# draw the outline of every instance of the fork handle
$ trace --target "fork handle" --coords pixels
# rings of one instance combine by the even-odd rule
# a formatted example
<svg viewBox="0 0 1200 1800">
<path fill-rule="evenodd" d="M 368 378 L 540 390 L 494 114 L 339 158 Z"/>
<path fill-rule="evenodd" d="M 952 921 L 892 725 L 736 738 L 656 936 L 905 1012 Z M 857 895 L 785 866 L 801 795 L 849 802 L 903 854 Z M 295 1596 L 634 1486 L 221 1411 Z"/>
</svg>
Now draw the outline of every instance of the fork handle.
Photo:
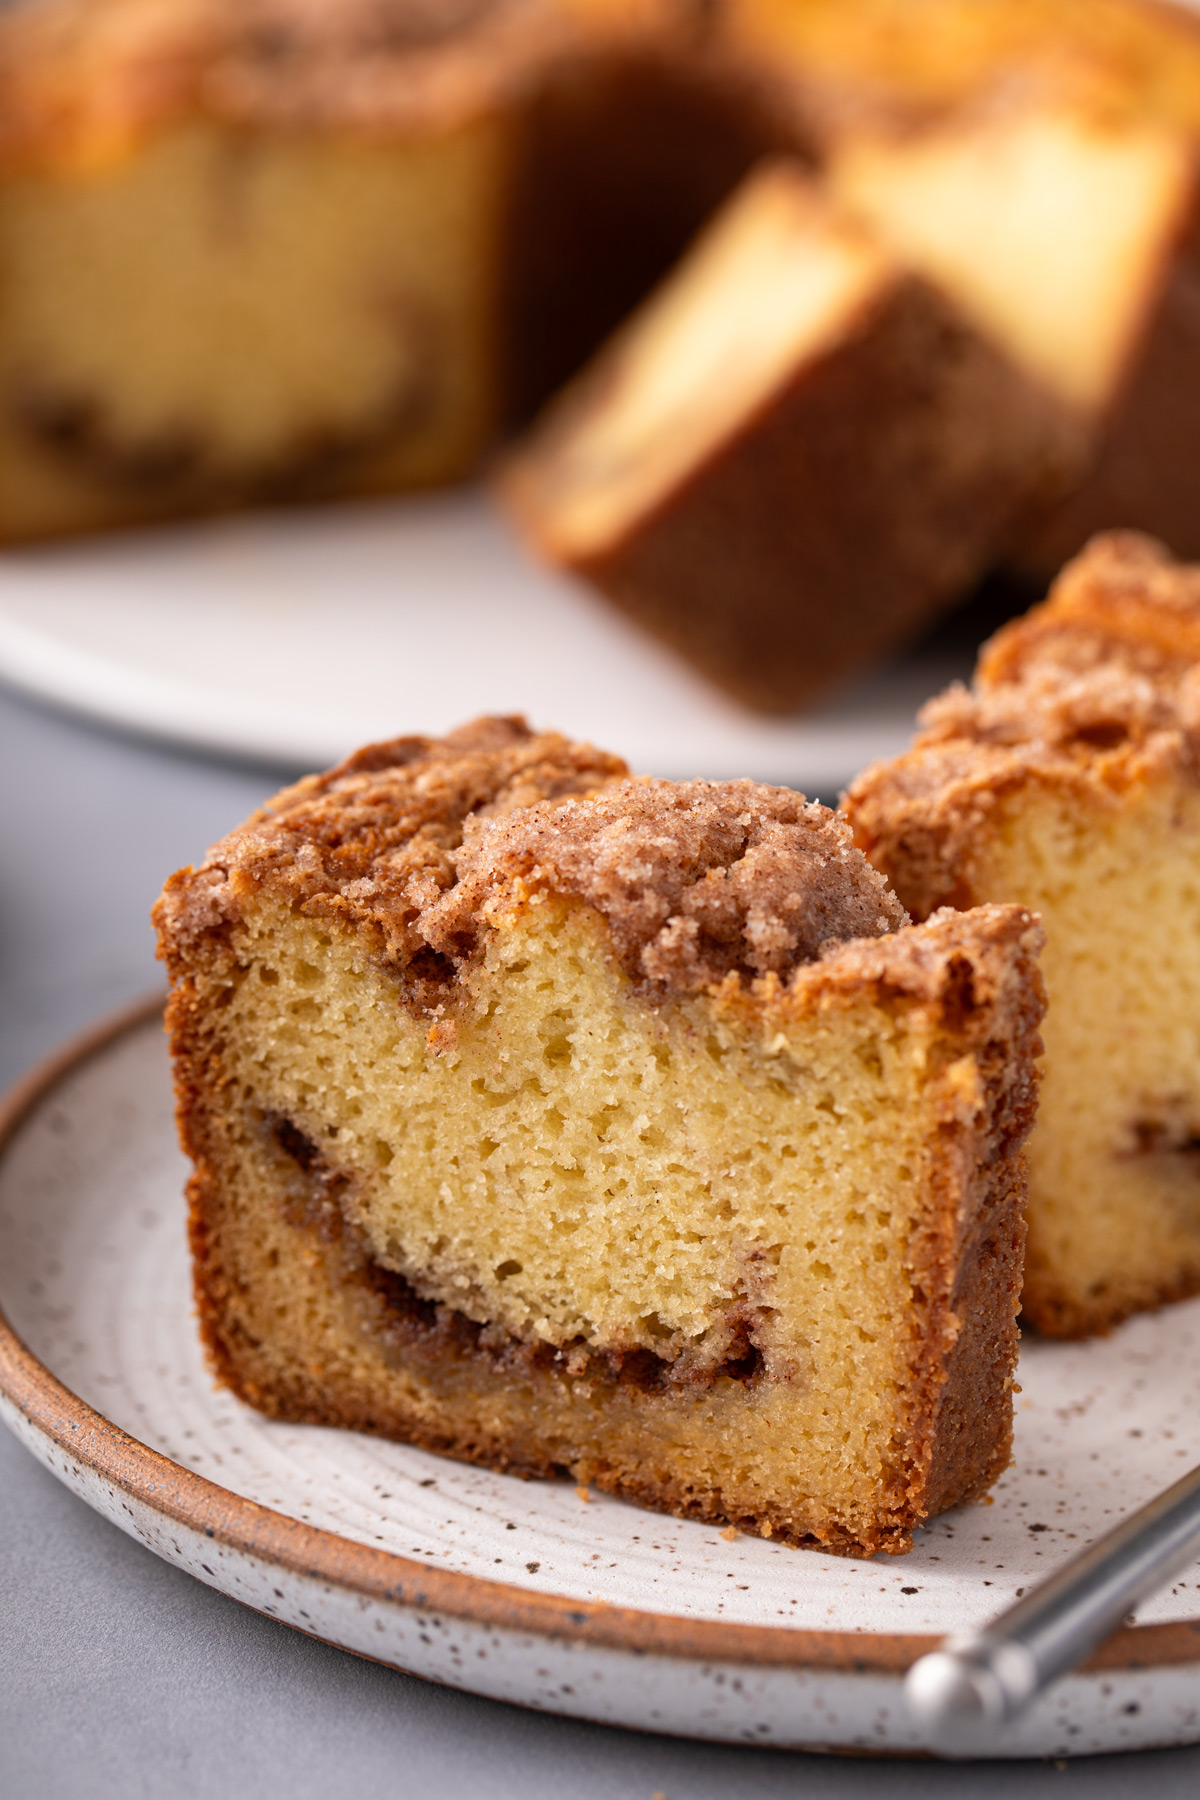
<svg viewBox="0 0 1200 1800">
<path fill-rule="evenodd" d="M 1124 1620 L 1130 1610 L 1200 1552 L 1200 1465 L 1057 1571 L 979 1633 L 948 1638 L 938 1650 L 919 1659 L 908 1672 L 905 1691 L 910 1713 L 925 1732 L 930 1747 L 948 1754 L 967 1754 L 994 1745 L 998 1730 L 1018 1717 L 1054 1680 L 1074 1667 Z"/>
</svg>

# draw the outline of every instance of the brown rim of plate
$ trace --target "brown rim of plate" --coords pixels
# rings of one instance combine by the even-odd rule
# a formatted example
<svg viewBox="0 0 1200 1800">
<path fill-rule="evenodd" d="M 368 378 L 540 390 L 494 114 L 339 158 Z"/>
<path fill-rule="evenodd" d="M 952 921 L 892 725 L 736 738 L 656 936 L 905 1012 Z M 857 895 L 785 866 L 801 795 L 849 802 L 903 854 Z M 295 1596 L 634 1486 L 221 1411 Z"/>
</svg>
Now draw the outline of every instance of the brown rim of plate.
<svg viewBox="0 0 1200 1800">
<path fill-rule="evenodd" d="M 286 1571 L 380 1600 L 513 1632 L 572 1640 L 602 1649 L 753 1666 L 899 1675 L 940 1639 L 924 1634 L 829 1632 L 695 1620 L 530 1592 L 509 1584 L 426 1566 L 416 1560 L 354 1542 L 233 1494 L 129 1436 L 65 1387 L 24 1345 L 0 1311 L 0 1389 L 36 1431 L 113 1487 L 184 1528 Z M 135 1003 L 69 1042 L 18 1082 L 0 1102 L 0 1156 L 59 1081 L 120 1038 L 162 1014 L 163 995 Z M 1200 1619 L 1121 1628 L 1081 1667 L 1094 1671 L 1200 1664 Z"/>
</svg>

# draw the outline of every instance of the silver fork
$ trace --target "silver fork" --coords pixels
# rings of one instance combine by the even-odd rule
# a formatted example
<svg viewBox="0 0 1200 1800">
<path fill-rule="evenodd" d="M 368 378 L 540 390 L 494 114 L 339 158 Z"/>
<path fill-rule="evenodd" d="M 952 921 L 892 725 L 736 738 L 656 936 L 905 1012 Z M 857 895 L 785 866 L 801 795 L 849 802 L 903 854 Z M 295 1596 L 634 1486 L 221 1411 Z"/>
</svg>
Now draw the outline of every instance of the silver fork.
<svg viewBox="0 0 1200 1800">
<path fill-rule="evenodd" d="M 908 1672 L 905 1691 L 910 1713 L 923 1730 L 929 1747 L 950 1755 L 974 1754 L 995 1746 L 998 1731 L 1028 1708 L 1056 1679 L 1073 1668 L 1126 1618 L 1129 1611 L 1200 1553 L 1200 1471 L 1197 1467 L 1067 1564 L 978 1633 L 948 1638 L 938 1650 L 919 1659 Z"/>
</svg>

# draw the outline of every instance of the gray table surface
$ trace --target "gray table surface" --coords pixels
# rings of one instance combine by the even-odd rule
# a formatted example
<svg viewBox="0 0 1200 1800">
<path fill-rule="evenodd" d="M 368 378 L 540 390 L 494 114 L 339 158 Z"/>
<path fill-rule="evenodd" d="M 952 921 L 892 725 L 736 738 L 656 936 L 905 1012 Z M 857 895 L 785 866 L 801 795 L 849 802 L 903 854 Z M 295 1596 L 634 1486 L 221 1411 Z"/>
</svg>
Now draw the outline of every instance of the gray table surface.
<svg viewBox="0 0 1200 1800">
<path fill-rule="evenodd" d="M 0 1795 L 5 1800 L 95 1800 L 131 1796 L 271 1800 L 347 1794 L 469 1796 L 476 1800 L 767 1800 L 800 1794 L 815 1800 L 913 1800 L 924 1795 L 1117 1797 L 1136 1791 L 1178 1797 L 1200 1792 L 1200 1748 L 1055 1764 L 939 1765 L 740 1750 L 639 1735 L 534 1714 L 422 1683 L 306 1639 L 198 1584 L 101 1520 L 0 1429 Z M 277 783 L 270 772 L 220 764 L 117 738 L 0 692 L 0 1084 L 6 1085 L 66 1037 L 157 983 L 147 909 L 167 872 L 193 859 Z"/>
</svg>

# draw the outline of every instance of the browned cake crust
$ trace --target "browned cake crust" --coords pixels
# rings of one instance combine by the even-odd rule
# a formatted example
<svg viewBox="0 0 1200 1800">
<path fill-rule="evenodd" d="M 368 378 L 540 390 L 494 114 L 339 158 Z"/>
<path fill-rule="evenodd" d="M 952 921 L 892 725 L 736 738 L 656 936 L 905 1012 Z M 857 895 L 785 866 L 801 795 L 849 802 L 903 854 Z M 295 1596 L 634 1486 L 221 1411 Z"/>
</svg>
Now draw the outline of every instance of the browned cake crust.
<svg viewBox="0 0 1200 1800">
<path fill-rule="evenodd" d="M 212 1366 L 239 1396 L 276 1417 L 369 1430 L 492 1467 L 539 1475 L 562 1473 L 660 1509 L 855 1554 L 906 1549 L 921 1518 L 985 1490 L 1007 1466 L 1023 1235 L 1024 1141 L 1032 1119 L 1040 996 L 1037 925 L 1015 906 L 943 913 L 920 929 L 902 929 L 904 914 L 833 814 L 786 791 L 731 784 L 629 782 L 620 761 L 508 720 L 486 720 L 442 741 L 409 738 L 370 748 L 336 770 L 290 789 L 215 848 L 201 868 L 172 877 L 156 915 L 173 986 L 169 1012 L 182 1139 L 194 1166 L 189 1193 L 197 1304 Z M 702 993 L 743 1027 L 832 1016 L 864 995 L 923 1010 L 944 1058 L 919 1236 L 910 1246 L 915 1313 L 905 1442 L 870 1530 L 797 1532 L 784 1508 L 732 1513 L 718 1486 L 678 1479 L 665 1446 L 729 1392 L 767 1379 L 750 1315 L 716 1367 L 613 1346 L 558 1345 L 497 1328 L 430 1298 L 373 1259 L 346 1206 L 357 1177 L 284 1118 L 266 1117 L 247 1134 L 223 1067 L 221 1010 L 212 993 L 235 969 L 238 920 L 271 892 L 303 916 L 336 920 L 359 935 L 438 1050 L 453 1042 L 455 985 L 468 977 L 490 910 L 548 892 L 580 898 L 606 921 L 618 959 L 652 1000 Z"/>
<path fill-rule="evenodd" d="M 1078 107 L 1119 130 L 1153 123 L 1195 146 L 1200 132 L 1200 29 L 1193 9 L 1154 0 L 1094 0 L 1082 7 L 1065 0 L 917 0 L 901 8 L 880 0 L 732 0 L 720 13 L 718 30 L 731 56 L 740 56 L 793 98 L 819 151 L 866 133 L 904 136 L 1030 105 Z M 1200 378 L 1200 287 L 1195 199 L 1177 226 L 1116 392 L 1110 397 L 1092 461 L 1072 494 L 1014 534 L 1005 558 L 1046 581 L 1100 529 L 1133 528 L 1158 536 L 1181 558 L 1200 558 L 1200 516 L 1194 472 L 1200 460 L 1200 410 L 1192 403 Z"/>
<path fill-rule="evenodd" d="M 0 18 L 0 168 L 23 196 L 13 255 L 14 291 L 30 286 L 29 327 L 0 376 L 1 532 L 7 541 L 153 522 L 242 506 L 403 491 L 465 477 L 579 367 L 677 261 L 696 232 L 760 158 L 780 151 L 814 164 L 851 115 L 909 124 L 1012 90 L 1082 95 L 1117 113 L 1200 129 L 1200 36 L 1192 22 L 1146 0 L 1006 5 L 933 0 L 899 13 L 865 0 L 220 0 L 34 0 Z M 1010 461 L 946 496 L 937 484 L 964 445 L 947 445 L 941 464 L 891 482 L 907 530 L 866 579 L 859 545 L 894 525 L 876 500 L 862 522 L 840 506 L 860 467 L 891 462 L 896 436 L 856 412 L 857 393 L 828 396 L 848 417 L 815 419 L 834 451 L 831 514 L 844 533 L 840 560 L 814 572 L 811 626 L 825 623 L 824 591 L 857 582 L 870 600 L 857 627 L 811 643 L 810 667 L 852 668 L 911 634 L 1001 549 L 1040 569 L 1112 520 L 1156 531 L 1183 553 L 1200 552 L 1190 471 L 1195 463 L 1196 259 L 1189 246 L 1165 285 L 1141 366 L 1118 406 L 1094 477 L 1033 542 L 1024 523 L 995 534 Z M 238 337 L 221 321 L 256 248 L 265 256 L 245 326 L 251 362 L 275 309 L 321 336 L 316 354 L 296 353 L 303 371 L 355 338 L 314 299 L 293 311 L 284 251 L 258 211 L 247 225 L 244 188 L 262 149 L 332 165 L 348 145 L 398 152 L 459 134 L 439 170 L 418 169 L 405 192 L 433 197 L 447 263 L 428 257 L 428 226 L 413 227 L 438 304 L 432 307 L 401 256 L 375 292 L 371 242 L 323 246 L 322 229 L 304 232 L 314 268 L 346 274 L 346 308 L 367 305 L 398 354 L 365 380 L 362 406 L 341 405 L 354 380 L 310 406 L 304 373 L 282 373 L 243 442 L 241 407 L 225 388 L 204 408 L 176 377 Z M 752 497 L 782 481 L 790 453 L 770 442 L 737 480 L 721 458 L 700 483 L 699 502 L 727 511 L 735 530 L 667 518 L 587 571 L 615 600 L 754 705 L 787 709 L 812 690 L 778 672 L 794 622 L 781 591 L 798 580 L 777 504 L 758 514 Z M 156 206 L 173 180 L 170 214 L 202 235 L 211 210 L 218 237 L 245 232 L 250 255 L 202 258 L 212 276 L 192 320 L 169 297 L 152 303 L 165 337 L 180 313 L 166 372 L 139 389 L 137 352 L 95 306 L 95 343 L 85 347 L 68 308 L 43 299 L 89 285 L 96 261 L 70 215 L 82 191 L 123 190 L 126 225 L 97 227 L 118 316 L 125 287 L 155 276 Z M 913 588 L 904 580 L 922 536 L 947 549 Z M 988 548 L 954 556 L 971 519 L 984 527 Z M 750 599 L 736 630 L 725 598 L 732 580 Z M 924 398 L 911 396 L 910 437 L 922 437 Z M 732 548 L 742 519 L 756 552 Z M 678 588 L 697 617 L 680 628 Z"/>
</svg>

